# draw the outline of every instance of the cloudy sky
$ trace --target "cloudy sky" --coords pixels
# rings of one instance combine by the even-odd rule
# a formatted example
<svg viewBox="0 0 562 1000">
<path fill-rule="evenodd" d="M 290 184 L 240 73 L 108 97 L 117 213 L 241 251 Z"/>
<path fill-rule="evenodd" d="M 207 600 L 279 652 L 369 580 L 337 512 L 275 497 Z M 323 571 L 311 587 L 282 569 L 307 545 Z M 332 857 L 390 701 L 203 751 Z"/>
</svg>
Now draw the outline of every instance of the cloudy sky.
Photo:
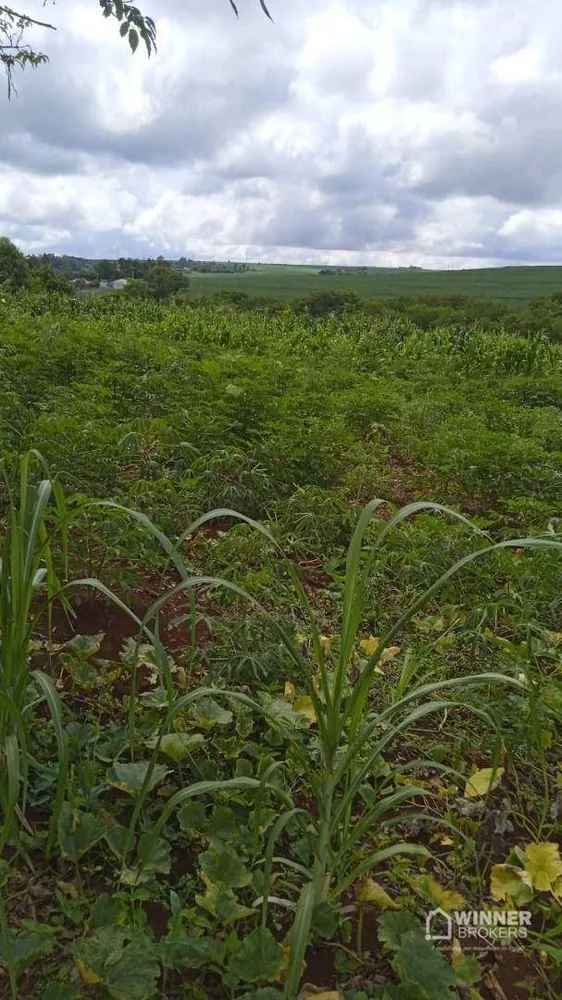
<svg viewBox="0 0 562 1000">
<path fill-rule="evenodd" d="M 33 40 L 50 53 L 50 65 L 18 77 L 18 96 L 10 102 L 0 92 L 0 229 L 27 252 L 63 252 L 88 256 L 190 256 L 226 259 L 461 267 L 508 263 L 562 263 L 562 4 L 551 0 L 479 0 L 269 0 L 274 25 L 261 14 L 257 0 L 239 0 L 240 20 L 236 21 L 226 0 L 136 0 L 158 23 L 159 51 L 149 62 L 141 49 L 132 57 L 114 22 L 103 20 L 96 0 L 60 0 L 53 9 L 31 0 L 24 9 L 52 19 L 59 27 L 56 35 L 37 32 Z"/>
</svg>

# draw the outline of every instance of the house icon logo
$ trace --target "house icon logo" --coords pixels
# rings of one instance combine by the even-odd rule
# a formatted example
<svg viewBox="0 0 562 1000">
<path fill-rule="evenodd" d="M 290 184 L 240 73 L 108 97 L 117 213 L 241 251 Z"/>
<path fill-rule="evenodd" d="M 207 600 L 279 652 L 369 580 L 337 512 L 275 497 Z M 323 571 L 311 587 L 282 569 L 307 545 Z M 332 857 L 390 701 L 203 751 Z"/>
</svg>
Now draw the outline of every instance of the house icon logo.
<svg viewBox="0 0 562 1000">
<path fill-rule="evenodd" d="M 452 930 L 453 926 L 453 918 L 441 908 L 437 908 L 429 913 L 426 918 L 426 929 L 425 936 L 426 940 L 437 941 L 451 941 L 453 936 Z"/>
</svg>

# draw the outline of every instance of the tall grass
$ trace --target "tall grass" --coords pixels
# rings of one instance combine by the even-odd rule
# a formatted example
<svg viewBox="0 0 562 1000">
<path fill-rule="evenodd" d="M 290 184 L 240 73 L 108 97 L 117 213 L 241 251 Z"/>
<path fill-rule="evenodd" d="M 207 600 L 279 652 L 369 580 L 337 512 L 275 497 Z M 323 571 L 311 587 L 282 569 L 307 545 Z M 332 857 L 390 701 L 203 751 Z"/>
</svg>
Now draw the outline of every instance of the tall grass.
<svg viewBox="0 0 562 1000">
<path fill-rule="evenodd" d="M 61 702 L 55 687 L 50 678 L 41 670 L 30 670 L 30 650 L 34 619 L 38 611 L 33 601 L 43 594 L 50 609 L 50 599 L 62 588 L 55 571 L 51 534 L 48 524 L 51 516 L 55 516 L 62 530 L 63 550 L 65 543 L 66 512 L 63 493 L 59 484 L 46 478 L 35 485 L 30 481 L 30 469 L 33 459 L 45 468 L 43 460 L 37 452 L 30 451 L 21 457 L 16 489 L 9 485 L 9 477 L 3 472 L 8 501 L 0 558 L 0 803 L 4 819 L 0 832 L 0 851 L 12 837 L 17 841 L 20 828 L 24 823 L 28 784 L 30 734 L 39 702 L 47 703 L 57 742 L 59 773 L 48 844 L 52 844 L 66 784 L 68 763 Z"/>
<path fill-rule="evenodd" d="M 336 906 L 345 890 L 383 861 L 398 854 L 428 855 L 425 847 L 401 841 L 365 854 L 365 844 L 392 828 L 422 791 L 415 783 L 396 786 L 392 780 L 399 769 L 393 766 L 377 788 L 377 800 L 356 820 L 354 808 L 361 786 L 369 778 L 377 761 L 408 729 L 427 716 L 456 708 L 476 714 L 493 729 L 495 721 L 484 711 L 472 705 L 465 692 L 475 687 L 504 684 L 524 690 L 520 682 L 497 672 L 417 684 L 415 668 L 408 662 L 399 678 L 391 705 L 374 713 L 371 696 L 379 664 L 389 646 L 414 617 L 462 568 L 500 549 L 537 547 L 562 551 L 562 542 L 550 536 L 509 540 L 494 544 L 489 542 L 455 562 L 416 598 L 389 628 L 350 684 L 353 669 L 357 670 L 357 648 L 368 586 L 388 534 L 410 517 L 425 512 L 442 513 L 471 526 L 480 537 L 487 537 L 462 515 L 439 504 L 422 502 L 406 505 L 381 525 L 374 544 L 366 551 L 364 538 L 373 517 L 385 501 L 373 500 L 360 516 L 347 553 L 341 629 L 333 658 L 327 655 L 317 622 L 295 569 L 289 564 L 297 592 L 308 617 L 313 656 L 306 656 L 276 619 L 272 620 L 299 676 L 303 677 L 315 716 L 320 754 L 320 767 L 297 746 L 313 810 L 315 833 L 314 863 L 309 870 L 297 865 L 305 880 L 296 909 L 290 937 L 290 961 L 285 987 L 286 1000 L 293 1000 L 298 990 L 316 906 L 326 901 Z M 169 731 L 176 717 L 198 698 L 210 695 L 239 701 L 262 715 L 267 713 L 259 702 L 237 691 L 204 687 L 177 698 L 168 672 L 167 659 L 158 638 L 158 615 L 167 602 L 179 593 L 194 594 L 198 587 L 225 587 L 240 595 L 269 618 L 269 614 L 254 598 L 224 579 L 191 575 L 180 552 L 184 539 L 209 519 L 230 517 L 245 521 L 274 541 L 263 526 L 231 510 L 216 510 L 195 522 L 174 544 L 143 515 L 129 509 L 128 514 L 143 525 L 160 542 L 181 576 L 181 582 L 155 601 L 141 622 L 129 611 L 145 634 L 152 635 L 161 662 L 162 678 L 168 690 L 168 708 L 130 824 L 127 851 L 132 849 L 136 827 L 151 784 L 151 779 L 162 738 Z M 299 812 L 288 795 L 271 782 L 269 769 L 261 780 L 246 778 L 195 783 L 171 796 L 145 843 L 144 856 L 148 858 L 169 817 L 189 798 L 218 791 L 245 789 L 260 795 L 267 789 L 279 796 L 285 807 L 272 829 L 264 861 L 263 927 L 267 920 L 271 874 L 274 858 L 275 845 L 289 821 Z M 82 580 L 111 597 L 126 611 L 125 606 L 98 581 Z M 407 770 L 414 774 L 428 762 L 419 758 L 408 763 Z M 415 815 L 431 821 L 434 817 L 424 811 Z M 131 730 L 135 722 L 132 696 Z M 432 762 L 442 772 L 450 769 Z"/>
</svg>

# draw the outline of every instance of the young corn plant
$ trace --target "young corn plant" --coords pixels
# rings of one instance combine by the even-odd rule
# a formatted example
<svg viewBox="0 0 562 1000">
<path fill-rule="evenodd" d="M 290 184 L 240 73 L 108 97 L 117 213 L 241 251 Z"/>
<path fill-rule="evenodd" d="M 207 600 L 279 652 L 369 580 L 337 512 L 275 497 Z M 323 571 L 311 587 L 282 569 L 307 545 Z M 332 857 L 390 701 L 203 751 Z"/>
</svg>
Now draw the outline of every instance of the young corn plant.
<svg viewBox="0 0 562 1000">
<path fill-rule="evenodd" d="M 35 485 L 30 481 L 30 466 L 33 458 L 46 468 L 42 456 L 32 450 L 20 458 L 18 490 L 13 492 L 4 473 L 8 501 L 3 530 L 0 564 L 0 802 L 3 818 L 0 834 L 0 853 L 10 839 L 17 842 L 22 825 L 26 826 L 25 814 L 30 760 L 30 736 L 34 720 L 34 713 L 40 702 L 47 702 L 57 742 L 59 771 L 48 846 L 52 844 L 67 779 L 67 749 L 60 698 L 50 678 L 41 670 L 30 670 L 30 649 L 35 615 L 34 600 L 41 595 L 49 602 L 61 588 L 55 572 L 48 520 L 54 513 L 62 527 L 63 551 L 65 547 L 66 513 L 62 489 L 58 483 L 45 479 Z M 55 502 L 54 510 L 49 504 L 53 497 Z"/>
<path fill-rule="evenodd" d="M 385 501 L 373 500 L 361 513 L 347 553 L 341 631 L 334 658 L 327 655 L 320 631 L 296 571 L 292 571 L 295 586 L 309 618 L 313 655 L 309 658 L 275 619 L 271 618 L 299 675 L 304 678 L 317 729 L 320 764 L 297 746 L 309 796 L 315 803 L 314 818 L 315 834 L 314 861 L 310 869 L 287 861 L 305 877 L 290 934 L 290 961 L 284 989 L 287 1000 L 297 996 L 315 910 L 323 902 L 336 906 L 344 893 L 385 859 L 401 854 L 428 855 L 425 847 L 401 841 L 370 851 L 365 849 L 382 832 L 390 829 L 406 816 L 434 820 L 430 814 L 407 808 L 423 792 L 415 783 L 396 786 L 393 780 L 397 767 L 376 784 L 374 801 L 356 818 L 360 789 L 374 773 L 381 758 L 406 731 L 428 715 L 458 708 L 476 714 L 493 728 L 491 716 L 470 704 L 465 691 L 480 685 L 509 684 L 522 688 L 518 681 L 495 672 L 418 684 L 411 661 L 404 668 L 389 706 L 377 712 L 372 710 L 372 690 L 380 663 L 396 636 L 453 576 L 474 561 L 502 548 L 546 548 L 562 551 L 562 542 L 552 537 L 516 539 L 483 546 L 454 563 L 408 607 L 382 637 L 358 671 L 356 651 L 369 581 L 382 547 L 390 532 L 409 517 L 428 511 L 447 514 L 470 525 L 465 517 L 436 503 L 414 503 L 404 507 L 383 523 L 373 544 L 365 549 L 365 536 L 371 520 Z M 268 612 L 252 597 L 225 579 L 192 575 L 180 552 L 186 537 L 210 519 L 228 517 L 243 520 L 272 539 L 263 526 L 231 510 L 215 510 L 194 523 L 174 544 L 142 514 L 111 503 L 104 503 L 134 517 L 162 544 L 182 580 L 154 602 L 141 621 L 96 579 L 77 582 L 94 587 L 125 609 L 154 644 L 169 702 L 130 823 L 125 856 L 132 849 L 137 824 L 151 787 L 152 776 L 162 739 L 170 731 L 177 716 L 199 698 L 210 696 L 237 700 L 259 714 L 268 714 L 261 704 L 242 692 L 204 687 L 177 697 L 158 633 L 158 615 L 166 603 L 180 592 L 193 595 L 198 588 L 226 587 L 243 597 L 266 616 Z M 292 818 L 303 811 L 271 780 L 276 763 L 259 779 L 247 778 L 199 782 L 179 790 L 170 798 L 145 842 L 143 854 L 148 858 L 171 815 L 190 798 L 220 791 L 253 790 L 258 800 L 267 790 L 278 796 L 285 807 L 272 828 L 264 858 L 263 929 L 267 923 L 272 865 L 285 859 L 274 857 L 275 845 Z M 132 750 L 134 745 L 136 682 L 133 676 L 130 723 Z M 414 773 L 429 762 L 418 758 L 400 769 Z M 451 772 L 450 768 L 431 762 L 432 767 Z"/>
<path fill-rule="evenodd" d="M 286 635 L 283 641 L 304 679 L 317 722 L 322 767 L 309 768 L 309 785 L 316 802 L 317 819 L 314 866 L 300 896 L 291 933 L 290 965 L 285 986 L 286 999 L 296 996 L 315 908 L 324 901 L 336 903 L 346 890 L 385 859 L 398 854 L 428 854 L 420 845 L 399 842 L 373 852 L 356 863 L 357 850 L 400 819 L 400 810 L 423 792 L 414 784 L 394 787 L 391 774 L 378 785 L 376 801 L 356 820 L 354 807 L 361 787 L 372 774 L 382 754 L 411 727 L 426 716 L 457 708 L 475 713 L 493 726 L 493 719 L 470 703 L 465 692 L 472 687 L 494 684 L 520 685 L 513 679 L 498 673 L 486 673 L 416 685 L 414 672 L 402 677 L 392 705 L 375 713 L 371 708 L 370 697 L 378 666 L 397 635 L 444 585 L 467 565 L 499 549 L 536 547 L 562 550 L 562 542 L 550 537 L 517 539 L 486 545 L 460 559 L 428 587 L 383 635 L 351 684 L 350 675 L 357 662 L 354 655 L 358 639 L 368 582 L 385 539 L 402 521 L 424 511 L 440 512 L 470 524 L 461 514 L 437 504 L 420 502 L 407 505 L 384 523 L 368 553 L 363 548 L 367 527 L 383 501 L 374 499 L 361 513 L 347 555 L 341 630 L 335 662 L 329 662 L 313 612 L 295 573 L 295 583 L 308 613 L 314 655 L 311 662 Z M 290 816 L 288 811 L 278 822 L 271 836 L 279 836 Z M 407 766 L 413 773 L 428 762 L 413 760 Z M 415 814 L 429 820 L 433 817 L 419 812 Z"/>
</svg>

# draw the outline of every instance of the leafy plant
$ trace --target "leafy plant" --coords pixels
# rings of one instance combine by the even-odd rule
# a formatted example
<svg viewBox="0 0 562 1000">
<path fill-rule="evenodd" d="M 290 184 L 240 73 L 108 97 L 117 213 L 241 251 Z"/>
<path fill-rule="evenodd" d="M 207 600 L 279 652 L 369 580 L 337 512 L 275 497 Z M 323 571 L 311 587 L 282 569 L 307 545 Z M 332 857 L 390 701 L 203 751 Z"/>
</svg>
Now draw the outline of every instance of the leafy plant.
<svg viewBox="0 0 562 1000">
<path fill-rule="evenodd" d="M 0 848 L 4 847 L 11 837 L 17 838 L 20 825 L 26 823 L 25 817 L 30 761 L 30 742 L 35 709 L 42 700 L 46 703 L 51 716 L 57 744 L 59 776 L 52 812 L 51 845 L 54 838 L 67 780 L 67 748 L 61 701 L 52 680 L 42 671 L 29 669 L 33 624 L 37 613 L 32 603 L 42 592 L 49 602 L 61 588 L 55 570 L 51 531 L 48 526 L 50 516 L 49 501 L 54 495 L 57 515 L 64 534 L 66 513 L 62 491 L 58 483 L 45 479 L 35 486 L 30 483 L 30 464 L 33 458 L 44 464 L 39 453 L 28 452 L 21 458 L 17 496 L 5 479 L 9 497 L 0 568 L 0 802 L 4 818 L 0 835 Z"/>
</svg>

